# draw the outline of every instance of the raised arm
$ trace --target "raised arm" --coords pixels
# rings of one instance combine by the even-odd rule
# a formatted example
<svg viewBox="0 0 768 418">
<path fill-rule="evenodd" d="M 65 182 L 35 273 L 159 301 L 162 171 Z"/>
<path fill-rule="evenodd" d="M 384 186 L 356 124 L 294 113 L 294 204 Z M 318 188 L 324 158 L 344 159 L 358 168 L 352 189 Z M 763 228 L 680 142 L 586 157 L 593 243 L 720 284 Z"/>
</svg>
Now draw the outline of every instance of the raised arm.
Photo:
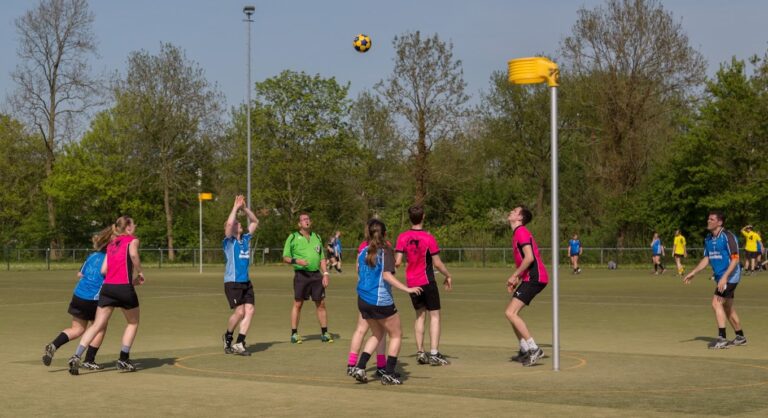
<svg viewBox="0 0 768 418">
<path fill-rule="evenodd" d="M 249 234 L 253 234 L 256 230 L 258 228 L 259 222 L 258 218 L 256 216 L 251 210 L 250 208 L 246 207 L 243 208 L 247 216 L 249 221 L 248 228 L 248 232 Z"/>
<path fill-rule="evenodd" d="M 245 200 L 243 195 L 238 195 L 235 199 L 233 206 L 225 225 L 225 229 L 224 233 L 226 237 L 232 237 L 237 235 L 237 231 L 236 220 L 237 212 L 243 205 L 244 207 Z"/>
</svg>

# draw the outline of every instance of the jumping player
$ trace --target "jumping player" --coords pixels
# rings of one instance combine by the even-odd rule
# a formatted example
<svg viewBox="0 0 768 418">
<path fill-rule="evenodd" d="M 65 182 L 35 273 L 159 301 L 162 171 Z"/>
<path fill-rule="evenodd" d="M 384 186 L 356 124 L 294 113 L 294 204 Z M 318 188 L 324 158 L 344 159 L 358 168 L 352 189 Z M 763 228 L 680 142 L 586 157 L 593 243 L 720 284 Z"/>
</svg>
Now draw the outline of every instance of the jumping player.
<svg viewBox="0 0 768 418">
<path fill-rule="evenodd" d="M 366 341 L 364 350 L 359 357 L 356 367 L 351 371 L 351 376 L 361 383 L 366 383 L 368 380 L 365 369 L 368 361 L 386 332 L 389 337 L 386 366 L 381 378 L 381 383 L 385 385 L 397 385 L 402 384 L 399 375 L 395 373 L 401 342 L 402 334 L 400 318 L 394 303 L 391 287 L 393 286 L 410 294 L 418 294 L 422 292 L 422 287 L 408 287 L 395 278 L 395 262 L 391 246 L 385 241 L 386 227 L 382 222 L 374 219 L 368 223 L 367 234 L 368 245 L 358 254 L 358 307 L 361 315 L 368 323 L 373 335 Z"/>
<path fill-rule="evenodd" d="M 571 261 L 573 270 L 571 274 L 581 274 L 581 269 L 579 266 L 579 259 L 582 254 L 583 250 L 582 245 L 578 237 L 578 234 L 574 234 L 571 240 L 569 240 L 569 254 Z"/>
<path fill-rule="evenodd" d="M 684 273 L 685 269 L 682 263 L 682 259 L 688 256 L 687 249 L 687 245 L 686 240 L 679 229 L 675 231 L 675 235 L 673 245 L 673 254 L 676 264 L 679 277 Z"/>
<path fill-rule="evenodd" d="M 424 210 L 421 205 L 410 206 L 408 211 L 411 224 L 411 229 L 400 234 L 397 239 L 395 248 L 396 252 L 395 264 L 398 268 L 402 263 L 404 253 L 407 263 L 405 275 L 408 287 L 420 287 L 422 292 L 411 295 L 412 304 L 416 312 L 416 318 L 414 326 L 417 349 L 417 363 L 422 364 L 430 364 L 436 366 L 451 364 L 439 351 L 440 327 L 440 297 L 435 278 L 434 269 L 440 270 L 444 277 L 444 288 L 449 292 L 452 288 L 452 277 L 440 259 L 438 243 L 432 235 L 423 229 L 424 215 Z M 426 314 L 428 310 L 430 318 L 430 354 L 425 353 L 423 344 L 424 338 Z"/>
<path fill-rule="evenodd" d="M 739 252 L 738 241 L 735 235 L 724 228 L 725 215 L 719 211 L 711 211 L 708 216 L 707 223 L 708 234 L 705 240 L 704 256 L 698 264 L 683 280 L 685 284 L 689 284 L 697 273 L 710 265 L 714 271 L 716 287 L 712 301 L 712 307 L 714 311 L 718 328 L 718 338 L 708 344 L 709 349 L 724 349 L 733 346 L 746 345 L 747 341 L 744 335 L 739 318 L 734 307 L 734 292 L 740 281 L 741 273 L 741 266 L 739 262 Z M 726 338 L 726 321 L 730 322 L 736 334 L 735 338 L 729 342 Z"/>
<path fill-rule="evenodd" d="M 46 346 L 42 360 L 46 367 L 50 365 L 56 350 L 69 341 L 79 337 L 84 333 L 90 322 L 94 321 L 98 304 L 99 295 L 104 279 L 101 269 L 105 255 L 105 248 L 112 236 L 112 228 L 108 227 L 92 237 L 94 251 L 89 255 L 78 273 L 79 280 L 74 290 L 68 311 L 72 316 L 72 325 L 61 332 L 51 343 Z M 103 340 L 106 329 L 98 333 L 88 346 L 85 358 L 81 366 L 86 369 L 98 370 L 102 367 L 95 362 L 96 354 Z"/>
<path fill-rule="evenodd" d="M 250 242 L 253 234 L 258 226 L 258 220 L 254 213 L 245 204 L 245 199 L 244 195 L 238 195 L 225 225 L 225 238 L 222 245 L 226 260 L 224 280 L 224 289 L 230 308 L 234 310 L 229 318 L 226 331 L 223 336 L 224 346 L 224 352 L 228 354 L 232 353 L 244 356 L 250 356 L 250 352 L 246 350 L 246 344 L 245 340 L 254 312 L 254 304 L 255 300 L 253 288 L 248 272 L 250 261 Z M 242 224 L 236 220 L 238 209 L 243 209 L 248 219 L 248 233 L 243 234 Z M 239 323 L 239 328 L 237 342 L 233 345 L 233 333 Z"/>
<path fill-rule="evenodd" d="M 509 213 L 508 220 L 513 231 L 512 244 L 515 262 L 517 268 L 507 280 L 507 290 L 514 295 L 507 307 L 505 313 L 520 343 L 520 348 L 516 359 L 521 362 L 523 366 L 534 366 L 543 356 L 545 352 L 537 345 L 529 331 L 525 322 L 520 316 L 520 312 L 524 307 L 529 305 L 535 296 L 545 288 L 548 282 L 548 274 L 540 255 L 539 248 L 532 235 L 525 226 L 532 220 L 532 212 L 523 206 L 518 206 Z"/>
<path fill-rule="evenodd" d="M 653 238 L 651 245 L 652 253 L 652 259 L 654 266 L 654 275 L 664 274 L 665 269 L 662 263 L 662 258 L 665 254 L 665 250 L 662 244 L 658 233 L 654 231 Z"/>
<path fill-rule="evenodd" d="M 115 308 L 122 308 L 127 324 L 122 339 L 122 345 L 119 358 L 117 362 L 117 369 L 132 372 L 137 369 L 128 357 L 138 329 L 140 316 L 139 301 L 134 286 L 144 284 L 144 278 L 138 250 L 140 242 L 134 234 L 136 225 L 131 217 L 121 216 L 112 227 L 112 238 L 107 247 L 106 255 L 101 268 L 101 273 L 105 275 L 105 280 L 100 292 L 97 311 L 93 325 L 87 329 L 82 337 L 74 355 L 68 361 L 70 374 L 77 376 L 82 362 L 80 357 L 99 332 L 105 330 L 108 322 Z"/>
</svg>

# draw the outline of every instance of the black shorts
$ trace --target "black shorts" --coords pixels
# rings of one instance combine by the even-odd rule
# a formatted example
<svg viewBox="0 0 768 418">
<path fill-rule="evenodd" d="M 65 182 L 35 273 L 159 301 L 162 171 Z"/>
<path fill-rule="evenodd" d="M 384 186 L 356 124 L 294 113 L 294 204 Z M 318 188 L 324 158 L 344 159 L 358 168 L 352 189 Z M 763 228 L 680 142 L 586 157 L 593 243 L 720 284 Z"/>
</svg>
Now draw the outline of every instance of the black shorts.
<svg viewBox="0 0 768 418">
<path fill-rule="evenodd" d="M 729 299 L 733 299 L 735 290 L 738 284 L 739 283 L 727 283 L 725 289 L 722 293 L 718 291 L 717 286 L 715 289 L 714 295 L 719 296 L 723 298 Z"/>
<path fill-rule="evenodd" d="M 77 318 L 87 321 L 93 321 L 95 318 L 96 312 L 98 305 L 98 300 L 89 300 L 81 298 L 73 294 L 68 310 L 68 313 Z"/>
<path fill-rule="evenodd" d="M 529 282 L 524 281 L 515 289 L 514 293 L 514 297 L 522 301 L 525 305 L 529 305 L 536 295 L 542 291 L 547 285 L 546 283 L 533 282 Z"/>
<path fill-rule="evenodd" d="M 231 309 L 244 304 L 255 304 L 255 298 L 252 284 L 249 280 L 248 282 L 225 282 L 224 287 L 225 295 Z"/>
<path fill-rule="evenodd" d="M 386 306 L 378 306 L 369 304 L 360 298 L 358 296 L 358 307 L 361 315 L 363 319 L 385 319 L 397 313 L 397 309 L 394 304 Z"/>
<path fill-rule="evenodd" d="M 429 282 L 427 285 L 421 286 L 422 292 L 420 295 L 410 294 L 411 299 L 414 309 L 417 310 L 425 309 L 429 311 L 436 311 L 441 309 L 440 297 L 438 287 L 435 282 Z"/>
<path fill-rule="evenodd" d="M 325 298 L 325 289 L 322 283 L 323 275 L 318 271 L 295 270 L 294 281 L 294 296 L 295 300 L 307 300 L 311 298 L 313 301 L 318 302 Z"/>
<path fill-rule="evenodd" d="M 98 304 L 99 307 L 119 307 L 127 310 L 139 307 L 139 302 L 138 297 L 132 284 L 104 284 L 101 289 Z"/>
<path fill-rule="evenodd" d="M 570 253 L 570 257 L 578 256 L 581 254 L 577 253 Z"/>
<path fill-rule="evenodd" d="M 750 251 L 746 251 L 746 258 L 749 259 L 755 259 L 758 257 L 759 253 L 755 251 L 755 252 Z"/>
</svg>

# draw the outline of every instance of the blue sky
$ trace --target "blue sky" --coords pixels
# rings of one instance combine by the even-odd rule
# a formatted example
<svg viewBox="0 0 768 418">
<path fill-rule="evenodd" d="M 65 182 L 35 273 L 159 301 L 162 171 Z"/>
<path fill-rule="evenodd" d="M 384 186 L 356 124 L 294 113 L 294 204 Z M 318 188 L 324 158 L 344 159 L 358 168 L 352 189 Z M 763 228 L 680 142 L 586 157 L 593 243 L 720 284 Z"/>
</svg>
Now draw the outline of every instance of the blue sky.
<svg viewBox="0 0 768 418">
<path fill-rule="evenodd" d="M 580 7 L 592 8 L 603 1 L 522 0 L 390 0 L 371 2 L 344 0 L 237 0 L 91 0 L 90 4 L 96 18 L 94 30 L 98 40 L 100 57 L 92 62 L 95 70 L 107 72 L 123 71 L 128 53 L 141 49 L 156 53 L 161 42 L 171 42 L 183 48 L 189 58 L 202 65 L 208 79 L 218 85 L 230 105 L 241 104 L 246 96 L 246 27 L 241 8 L 247 3 L 256 7 L 252 29 L 252 79 L 257 82 L 287 69 L 336 78 L 341 83 L 350 82 L 353 97 L 391 74 L 393 63 L 392 39 L 395 35 L 418 30 L 427 35 L 438 33 L 441 39 L 454 42 L 454 57 L 462 60 L 469 93 L 476 99 L 481 90 L 487 90 L 491 72 L 505 69 L 507 59 L 541 53 L 556 54 L 562 39 L 570 33 Z M 713 75 L 719 65 L 733 56 L 744 59 L 756 53 L 762 56 L 768 48 L 768 33 L 765 29 L 765 18 L 768 14 L 768 2 L 755 0 L 669 0 L 661 2 L 683 25 L 692 43 L 708 60 L 708 75 Z M 14 87 L 9 75 L 17 63 L 16 50 L 18 38 L 12 21 L 37 3 L 29 0 L 3 0 L 0 6 L 0 97 L 4 99 Z M 373 39 L 373 48 L 363 55 L 354 51 L 351 44 L 353 36 L 362 31 Z"/>
</svg>

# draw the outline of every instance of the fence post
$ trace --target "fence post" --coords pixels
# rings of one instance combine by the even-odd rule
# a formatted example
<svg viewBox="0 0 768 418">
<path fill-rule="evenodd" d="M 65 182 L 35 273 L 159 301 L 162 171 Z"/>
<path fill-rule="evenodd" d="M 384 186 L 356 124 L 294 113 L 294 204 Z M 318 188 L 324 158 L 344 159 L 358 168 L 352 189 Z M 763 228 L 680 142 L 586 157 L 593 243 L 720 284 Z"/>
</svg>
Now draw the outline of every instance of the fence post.
<svg viewBox="0 0 768 418">
<path fill-rule="evenodd" d="M 7 267 L 7 271 L 10 271 L 10 252 L 8 246 L 4 247 L 4 251 Z"/>
<path fill-rule="evenodd" d="M 46 251 L 46 260 L 47 270 L 51 271 L 50 270 L 50 248 L 47 248 Z"/>
<path fill-rule="evenodd" d="M 162 261 L 163 257 L 162 248 L 158 248 L 159 254 L 159 263 L 158 268 L 161 269 L 162 267 Z"/>
<path fill-rule="evenodd" d="M 507 266 L 506 257 L 506 249 L 504 248 L 502 248 L 503 262 L 503 266 L 505 267 Z"/>
<path fill-rule="evenodd" d="M 485 267 L 486 267 L 486 249 L 484 245 L 482 248 L 482 266 Z"/>
<path fill-rule="evenodd" d="M 604 250 L 602 247 L 600 250 L 600 264 L 601 266 L 604 265 Z"/>
<path fill-rule="evenodd" d="M 458 258 L 459 262 L 460 267 L 462 263 L 462 250 L 460 247 L 458 250 L 459 256 Z"/>
</svg>

